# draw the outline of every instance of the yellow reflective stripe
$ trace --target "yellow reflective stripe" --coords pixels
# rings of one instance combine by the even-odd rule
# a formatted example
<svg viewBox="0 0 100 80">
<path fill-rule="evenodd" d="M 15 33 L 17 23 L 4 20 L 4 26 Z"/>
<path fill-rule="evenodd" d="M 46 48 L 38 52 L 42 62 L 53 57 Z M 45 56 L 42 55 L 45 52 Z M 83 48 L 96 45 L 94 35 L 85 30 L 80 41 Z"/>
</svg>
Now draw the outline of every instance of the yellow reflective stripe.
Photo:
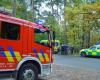
<svg viewBox="0 0 100 80">
<path fill-rule="evenodd" d="M 20 53 L 18 52 L 14 52 L 16 58 L 18 62 L 22 59 Z"/>
<path fill-rule="evenodd" d="M 14 62 L 14 60 L 10 52 L 8 51 L 4 51 L 7 58 L 9 62 Z"/>
<path fill-rule="evenodd" d="M 92 50 L 88 50 L 88 52 L 92 52 Z"/>
<path fill-rule="evenodd" d="M 50 62 L 50 60 L 47 54 L 43 54 L 45 55 L 46 62 Z"/>
<path fill-rule="evenodd" d="M 100 52 L 100 50 L 95 51 L 98 52 Z"/>
<path fill-rule="evenodd" d="M 92 55 L 95 56 L 96 56 L 96 52 L 92 52 Z"/>
<path fill-rule="evenodd" d="M 44 59 L 41 53 L 38 53 L 39 60 L 42 62 L 44 62 Z"/>
</svg>

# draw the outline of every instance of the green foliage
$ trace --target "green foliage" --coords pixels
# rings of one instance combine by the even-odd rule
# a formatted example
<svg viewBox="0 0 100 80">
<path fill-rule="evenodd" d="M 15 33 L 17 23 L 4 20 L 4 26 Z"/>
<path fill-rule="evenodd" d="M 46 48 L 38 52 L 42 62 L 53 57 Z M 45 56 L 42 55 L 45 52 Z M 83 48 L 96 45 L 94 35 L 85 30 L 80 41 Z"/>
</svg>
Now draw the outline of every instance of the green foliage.
<svg viewBox="0 0 100 80">
<path fill-rule="evenodd" d="M 33 21 L 33 14 L 35 19 L 36 17 L 39 18 L 44 18 L 44 16 L 49 16 L 47 17 L 46 18 L 46 25 L 49 25 L 52 30 L 56 31 L 57 35 L 56 33 L 57 38 L 56 36 L 57 40 L 59 38 L 60 40 L 61 32 L 60 30 L 59 32 L 60 28 L 59 30 L 60 27 L 59 22 L 57 20 L 59 17 L 60 16 L 58 12 L 58 7 L 60 9 L 63 4 L 63 0 L 54 0 L 56 1 L 50 0 L 52 1 L 47 0 L 15 0 L 15 2 L 14 4 L 14 0 L 0 0 L 0 7 L 5 7 L 5 9 L 7 9 L 11 11 L 12 14 L 13 10 L 13 9 L 17 9 L 15 11 L 16 17 L 27 20 L 32 21 Z M 49 5 L 50 9 L 52 6 L 53 8 L 55 4 L 57 6 L 57 10 L 56 8 L 57 12 L 56 13 L 52 13 L 52 9 L 51 11 L 45 10 L 44 12 L 40 13 L 41 10 L 38 9 L 41 7 L 42 3 L 44 3 L 48 5 L 47 8 Z M 32 9 L 33 11 L 33 6 L 34 8 L 34 13 L 33 13 Z M 16 4 L 15 8 L 12 8 L 15 6 L 13 5 Z M 33 1 L 33 3 L 31 2 Z"/>
<path fill-rule="evenodd" d="M 61 26 L 60 25 L 54 16 L 50 15 L 47 19 L 46 21 L 46 25 L 49 25 L 50 29 L 56 32 L 56 39 L 62 41 L 60 42 L 64 41 L 61 39 Z"/>
<path fill-rule="evenodd" d="M 10 8 L 11 8 L 12 2 L 12 0 L 0 0 L 0 6 L 4 6 Z"/>
<path fill-rule="evenodd" d="M 37 19 L 42 18 L 46 20 L 46 25 L 49 25 L 50 29 L 54 30 L 56 33 L 56 38 L 60 40 L 61 43 L 65 43 L 66 41 L 65 37 L 66 39 L 67 37 L 67 41 L 69 45 L 77 47 L 87 47 L 94 44 L 98 41 L 100 40 L 100 37 L 98 36 L 96 36 L 100 34 L 99 30 L 100 28 L 100 0 L 94 0 L 94 2 L 88 2 L 88 0 L 16 0 L 16 17 L 31 21 L 33 21 L 33 17 Z M 5 7 L 7 9 L 12 11 L 11 14 L 13 11 L 13 1 L 15 0 L 0 0 L 0 7 Z M 41 12 L 40 8 L 42 4 L 43 3 L 47 5 L 45 6 L 51 9 L 50 11 L 46 10 L 42 12 Z M 65 21 L 64 22 L 62 17 L 64 14 L 64 17 Z M 34 2 L 32 5 L 32 1 L 34 1 Z M 65 11 L 65 16 L 64 13 Z M 55 7 L 56 5 L 56 9 Z M 67 3 L 64 3 L 65 2 Z"/>
<path fill-rule="evenodd" d="M 86 4 L 82 4 L 79 6 L 75 6 L 74 8 L 72 7 L 67 7 L 66 9 L 66 13 L 65 18 L 68 24 L 67 27 L 67 37 L 69 45 L 75 46 L 81 48 L 79 47 L 83 47 L 85 48 L 90 46 L 94 44 L 99 41 L 100 41 L 100 36 L 96 36 L 99 34 L 100 34 L 100 24 L 99 24 L 100 22 L 98 21 L 100 18 L 100 14 L 99 16 L 100 12 L 100 3 L 98 2 L 99 3 Z M 99 30 L 98 32 L 96 31 Z"/>
</svg>

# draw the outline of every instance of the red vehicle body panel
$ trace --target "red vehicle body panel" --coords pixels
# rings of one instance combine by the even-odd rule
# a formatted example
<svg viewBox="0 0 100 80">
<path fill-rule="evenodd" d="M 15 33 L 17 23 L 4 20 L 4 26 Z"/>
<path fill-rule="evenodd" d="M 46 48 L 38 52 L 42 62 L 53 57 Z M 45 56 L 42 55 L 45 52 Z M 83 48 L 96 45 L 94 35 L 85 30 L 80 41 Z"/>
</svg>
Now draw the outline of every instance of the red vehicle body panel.
<svg viewBox="0 0 100 80">
<path fill-rule="evenodd" d="M 1 39 L 0 37 L 0 71 L 5 70 L 3 71 L 11 70 L 15 70 L 19 62 L 24 58 L 28 56 L 34 57 L 39 59 L 42 65 L 43 64 L 51 63 L 51 57 L 50 59 L 51 53 L 51 49 L 48 47 L 42 45 L 35 42 L 34 37 L 34 29 L 36 28 L 40 29 L 49 30 L 48 28 L 44 28 L 44 27 L 37 26 L 37 24 L 24 20 L 20 19 L 5 15 L 1 14 L 0 15 L 0 22 L 4 21 L 5 22 L 16 24 L 20 25 L 20 40 L 13 40 Z"/>
</svg>

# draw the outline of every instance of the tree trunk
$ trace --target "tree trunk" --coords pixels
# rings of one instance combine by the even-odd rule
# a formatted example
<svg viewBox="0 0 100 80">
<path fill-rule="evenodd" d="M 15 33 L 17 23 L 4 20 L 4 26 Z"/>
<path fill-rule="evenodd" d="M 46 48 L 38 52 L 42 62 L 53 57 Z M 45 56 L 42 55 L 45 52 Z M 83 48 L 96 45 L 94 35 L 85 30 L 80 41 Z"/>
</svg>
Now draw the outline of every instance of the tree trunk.
<svg viewBox="0 0 100 80">
<path fill-rule="evenodd" d="M 51 0 L 51 3 L 52 15 L 54 14 L 54 10 L 53 5 L 54 7 L 53 0 Z"/>
<path fill-rule="evenodd" d="M 67 1 L 65 0 L 64 1 L 64 16 L 65 18 L 66 14 L 66 11 L 65 10 L 67 5 Z M 66 20 L 64 17 L 64 19 L 64 29 L 65 27 L 64 32 L 67 32 L 67 29 Z M 67 45 L 67 33 L 65 33 L 64 37 L 65 35 L 64 39 L 65 37 L 65 42 Z"/>
<path fill-rule="evenodd" d="M 16 16 L 16 0 L 13 0 L 13 7 L 12 14 L 15 18 Z"/>
<path fill-rule="evenodd" d="M 35 20 L 35 13 L 34 4 L 34 0 L 31 0 L 32 10 L 32 15 L 33 23 Z"/>
</svg>

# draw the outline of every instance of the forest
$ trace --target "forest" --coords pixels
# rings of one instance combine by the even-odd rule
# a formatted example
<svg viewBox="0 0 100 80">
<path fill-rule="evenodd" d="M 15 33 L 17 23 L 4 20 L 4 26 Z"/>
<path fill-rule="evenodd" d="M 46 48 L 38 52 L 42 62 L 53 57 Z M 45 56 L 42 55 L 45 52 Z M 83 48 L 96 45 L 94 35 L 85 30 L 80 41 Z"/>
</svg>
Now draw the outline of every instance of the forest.
<svg viewBox="0 0 100 80">
<path fill-rule="evenodd" d="M 47 25 L 51 28 L 50 29 L 55 31 L 56 33 L 56 39 L 60 40 L 61 44 L 66 44 L 73 47 L 78 49 L 85 48 L 89 47 L 97 43 L 98 42 L 100 42 L 100 7 L 100 0 L 0 0 L 0 10 L 3 10 L 9 12 L 12 16 L 23 19 L 30 21 L 35 22 L 40 19 L 44 20 L 45 22 L 44 26 L 45 25 Z"/>
</svg>

